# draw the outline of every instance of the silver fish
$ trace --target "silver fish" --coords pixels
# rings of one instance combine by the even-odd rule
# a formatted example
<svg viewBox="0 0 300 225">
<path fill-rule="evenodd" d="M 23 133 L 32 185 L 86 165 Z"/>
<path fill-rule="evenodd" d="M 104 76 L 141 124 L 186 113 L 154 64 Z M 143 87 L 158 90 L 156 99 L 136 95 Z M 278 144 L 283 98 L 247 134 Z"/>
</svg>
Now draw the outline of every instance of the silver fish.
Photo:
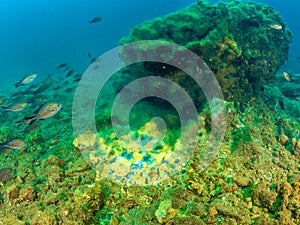
<svg viewBox="0 0 300 225">
<path fill-rule="evenodd" d="M 30 83 L 37 77 L 37 73 L 32 73 L 24 77 L 18 82 L 14 84 L 16 88 L 17 87 L 22 86 Z"/>
</svg>

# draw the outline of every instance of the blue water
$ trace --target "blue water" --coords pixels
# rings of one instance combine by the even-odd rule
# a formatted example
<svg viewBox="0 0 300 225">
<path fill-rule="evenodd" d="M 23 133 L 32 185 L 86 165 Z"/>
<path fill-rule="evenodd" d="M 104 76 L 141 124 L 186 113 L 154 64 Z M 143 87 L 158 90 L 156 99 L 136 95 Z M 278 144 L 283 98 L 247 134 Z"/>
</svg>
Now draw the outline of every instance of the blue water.
<svg viewBox="0 0 300 225">
<path fill-rule="evenodd" d="M 112 0 L 108 1 L 92 0 L 46 0 L 42 1 L 34 0 L 2 0 L 0 11 L 0 25 L 1 29 L 0 44 L 0 76 L 1 78 L 0 89 L 9 89 L 13 88 L 13 83 L 17 82 L 25 73 L 37 72 L 42 76 L 46 76 L 54 70 L 56 66 L 62 62 L 66 62 L 78 69 L 82 71 L 88 66 L 90 60 L 87 55 L 88 51 L 95 56 L 98 56 L 110 49 L 117 46 L 117 41 L 128 34 L 131 27 L 149 19 L 164 15 L 175 10 L 186 6 L 194 2 L 193 0 L 156 0 L 128 1 Z M 293 60 L 296 56 L 300 56 L 300 31 L 299 22 L 300 2 L 296 0 L 283 1 L 277 0 L 263 0 L 257 2 L 262 2 L 272 6 L 281 14 L 294 35 L 294 41 L 291 46 L 290 59 Z M 104 19 L 99 23 L 93 24 L 89 24 L 89 20 L 96 16 L 100 16 Z"/>
</svg>

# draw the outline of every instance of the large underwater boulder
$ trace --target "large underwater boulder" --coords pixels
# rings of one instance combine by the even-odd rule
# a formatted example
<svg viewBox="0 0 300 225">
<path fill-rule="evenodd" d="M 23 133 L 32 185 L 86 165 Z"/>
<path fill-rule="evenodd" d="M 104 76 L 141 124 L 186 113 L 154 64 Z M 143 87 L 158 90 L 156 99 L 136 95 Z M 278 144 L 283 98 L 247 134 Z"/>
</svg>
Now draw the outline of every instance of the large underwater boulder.
<svg viewBox="0 0 300 225">
<path fill-rule="evenodd" d="M 203 59 L 204 61 L 214 73 L 221 87 L 226 100 L 246 103 L 253 97 L 258 97 L 262 85 L 273 79 L 275 74 L 288 58 L 289 46 L 292 40 L 292 35 L 282 18 L 272 7 L 260 3 L 239 1 L 220 2 L 215 4 L 207 1 L 202 0 L 192 5 L 163 17 L 154 19 L 143 23 L 137 26 L 132 29 L 129 36 L 124 38 L 120 42 L 121 45 L 141 40 L 165 40 L 185 47 L 191 50 Z M 189 77 L 184 72 L 180 72 L 177 68 L 160 63 L 148 62 L 143 62 L 143 68 L 157 76 L 163 76 L 175 81 L 179 82 L 180 85 L 189 84 L 185 87 L 191 96 L 199 87 L 194 83 L 188 81 Z M 195 100 L 200 102 L 205 98 L 200 93 Z"/>
</svg>

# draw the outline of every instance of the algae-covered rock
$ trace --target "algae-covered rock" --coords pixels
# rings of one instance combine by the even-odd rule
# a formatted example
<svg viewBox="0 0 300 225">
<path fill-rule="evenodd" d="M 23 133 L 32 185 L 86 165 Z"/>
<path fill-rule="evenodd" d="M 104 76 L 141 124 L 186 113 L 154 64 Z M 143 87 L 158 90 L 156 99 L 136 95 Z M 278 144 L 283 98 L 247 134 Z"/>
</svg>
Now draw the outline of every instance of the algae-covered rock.
<svg viewBox="0 0 300 225">
<path fill-rule="evenodd" d="M 256 220 L 254 224 L 257 225 L 279 225 L 279 222 L 277 220 L 270 218 L 266 217 L 268 216 L 262 215 L 264 216 L 261 216 Z"/>
<path fill-rule="evenodd" d="M 234 182 L 239 186 L 244 187 L 246 187 L 250 184 L 251 180 L 250 178 L 245 176 L 238 175 L 234 177 L 233 178 Z"/>
<path fill-rule="evenodd" d="M 188 48 L 201 57 L 214 73 L 220 84 L 223 92 L 227 100 L 233 100 L 245 102 L 249 100 L 252 96 L 257 96 L 263 84 L 274 78 L 275 74 L 288 58 L 289 45 L 292 39 L 291 33 L 280 15 L 271 7 L 260 3 L 241 1 L 234 1 L 222 2 L 214 4 L 204 0 L 200 0 L 198 3 L 177 11 L 166 16 L 142 23 L 132 29 L 129 36 L 119 42 L 123 44 L 141 40 L 165 40 Z M 145 62 L 143 67 L 157 76 L 162 76 L 178 82 L 185 87 L 190 96 L 197 95 L 193 100 L 198 100 L 202 98 L 197 85 L 189 80 L 185 74 L 170 66 L 164 64 L 152 62 Z M 136 57 L 132 51 L 126 53 L 125 50 L 124 56 Z M 162 48 L 158 47 L 157 52 L 162 52 L 162 57 L 169 54 L 164 52 Z M 271 25 L 278 24 L 276 29 Z M 143 51 L 147 52 L 149 50 L 145 47 Z"/>
<path fill-rule="evenodd" d="M 238 203 L 238 205 L 235 205 L 229 202 L 226 202 L 221 199 L 217 199 L 212 203 L 210 207 L 213 208 L 215 208 L 216 212 L 216 216 L 218 214 L 235 219 L 238 221 L 239 221 L 244 224 L 251 224 L 250 216 L 249 212 L 246 211 L 247 206 L 241 202 Z"/>
<path fill-rule="evenodd" d="M 23 183 L 25 181 L 29 183 L 34 183 L 36 177 L 34 172 L 33 165 L 32 163 L 26 160 L 23 159 L 18 161 L 18 167 L 16 169 L 16 176 L 20 178 L 20 182 L 22 179 Z"/>
<path fill-rule="evenodd" d="M 19 188 L 15 185 L 17 184 L 14 184 L 8 188 L 7 191 L 9 198 L 10 199 L 17 199 L 19 195 Z"/>
<path fill-rule="evenodd" d="M 0 182 L 4 183 L 10 180 L 11 178 L 12 180 L 13 169 L 11 168 L 3 168 L 1 169 L 0 170 Z"/>
<path fill-rule="evenodd" d="M 163 201 L 162 201 L 159 206 L 155 213 L 155 215 L 157 219 L 160 224 L 164 224 L 164 222 L 172 220 L 175 217 L 176 213 L 177 210 L 173 209 L 172 206 L 172 200 L 168 199 Z"/>
<path fill-rule="evenodd" d="M 103 205 L 103 194 L 101 185 L 99 183 L 95 183 L 90 185 L 82 185 L 78 186 L 70 199 L 65 203 L 63 207 L 61 207 L 59 213 L 58 211 L 58 216 L 61 224 L 77 224 L 75 225 L 84 224 L 96 224 L 96 219 L 95 215 L 100 209 Z"/>
<path fill-rule="evenodd" d="M 37 212 L 36 212 L 32 219 L 30 224 L 33 225 L 54 225 L 59 223 L 56 220 L 55 216 L 50 214 L 49 212 L 45 212 L 39 211 Z"/>
<path fill-rule="evenodd" d="M 84 210 L 85 211 L 89 213 L 93 213 L 100 209 L 102 207 L 103 203 L 103 197 L 102 188 L 100 184 L 98 183 L 94 183 L 96 184 L 80 186 L 75 190 L 73 199 L 75 203 L 81 205 L 81 206 Z"/>
<path fill-rule="evenodd" d="M 174 224 L 187 225 L 203 225 L 207 224 L 200 219 L 196 217 L 184 217 L 182 218 L 177 218 L 174 220 Z"/>
<path fill-rule="evenodd" d="M 20 191 L 19 195 L 19 199 L 22 201 L 34 201 L 34 200 L 36 197 L 36 192 L 34 188 L 35 187 L 28 186 L 23 187 Z"/>
<path fill-rule="evenodd" d="M 23 221 L 18 218 L 16 218 L 18 217 L 13 215 L 9 215 L 3 218 L 0 217 L 0 220 L 2 224 L 9 225 L 11 224 L 16 225 L 26 225 L 26 222 Z"/>
</svg>

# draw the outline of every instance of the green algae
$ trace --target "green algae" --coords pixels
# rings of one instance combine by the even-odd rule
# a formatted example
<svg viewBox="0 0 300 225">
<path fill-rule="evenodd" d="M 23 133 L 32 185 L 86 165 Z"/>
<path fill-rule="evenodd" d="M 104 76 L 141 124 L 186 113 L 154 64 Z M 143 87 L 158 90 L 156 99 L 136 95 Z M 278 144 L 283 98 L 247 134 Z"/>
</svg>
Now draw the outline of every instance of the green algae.
<svg viewBox="0 0 300 225">
<path fill-rule="evenodd" d="M 216 5 L 200 0 L 198 5 L 207 10 L 207 14 L 202 14 L 195 28 L 195 19 L 198 19 L 197 6 L 174 14 L 170 17 L 148 22 L 134 29 L 129 37 L 130 41 L 151 38 L 171 39 L 192 49 L 207 60 L 215 71 L 221 70 L 220 77 L 229 72 L 228 65 L 233 65 L 240 72 L 240 82 L 235 77 L 232 83 L 220 79 L 225 90 L 228 85 L 237 85 L 237 89 L 226 91 L 227 100 L 236 98 L 239 102 L 247 103 L 243 112 L 233 108 L 232 102 L 227 102 L 228 116 L 228 128 L 225 141 L 222 145 L 218 156 L 206 171 L 197 171 L 197 165 L 200 161 L 197 154 L 206 148 L 205 141 L 199 143 L 193 157 L 182 174 L 176 175 L 156 186 L 134 187 L 124 187 L 96 176 L 80 154 L 79 150 L 72 146 L 72 132 L 68 125 L 62 125 L 56 121 L 51 121 L 53 127 L 62 127 L 62 129 L 49 129 L 31 134 L 26 138 L 30 143 L 24 153 L 4 152 L 5 156 L 9 156 L 12 163 L 16 168 L 16 176 L 1 187 L 0 191 L 2 200 L 0 219 L 4 224 L 139 224 L 250 224 L 286 224 L 292 220 L 294 224 L 299 223 L 299 207 L 295 202 L 299 188 L 297 186 L 299 175 L 293 172 L 298 170 L 299 156 L 295 157 L 287 147 L 296 151 L 296 147 L 281 145 L 276 138 L 275 126 L 272 121 L 278 116 L 271 109 L 261 110 L 266 105 L 261 105 L 258 101 L 248 102 L 250 96 L 260 98 L 254 90 L 271 77 L 287 57 L 287 44 L 291 39 L 287 28 L 281 32 L 286 42 L 277 50 L 273 49 L 278 43 L 278 32 L 265 27 L 261 22 L 268 18 L 284 23 L 278 14 L 272 9 L 262 4 L 248 3 L 233 1 Z M 241 59 L 244 63 L 259 60 L 266 52 L 256 53 L 257 48 L 261 48 L 265 51 L 275 53 L 272 57 L 266 54 L 272 63 L 271 71 L 266 69 L 264 64 L 255 69 L 253 65 L 248 67 L 235 61 Z M 298 122 L 292 123 L 287 119 L 282 125 L 290 138 L 300 126 Z M 97 117 L 97 125 L 109 134 L 107 115 L 111 112 L 107 111 L 104 116 Z M 209 114 L 201 130 L 202 141 L 210 134 Z M 1 143 L 17 133 L 8 133 L 9 125 L 1 128 Z M 178 125 L 174 123 L 168 144 L 172 144 L 177 138 L 171 138 Z M 233 35 L 237 26 L 244 31 L 244 36 Z M 70 117 L 65 110 L 59 120 L 68 121 Z M 249 14 L 256 13 L 259 8 L 258 17 L 251 20 Z M 207 23 L 200 23 L 208 15 L 213 19 Z M 280 185 L 287 181 L 292 184 L 291 189 Z M 250 38 L 254 44 L 251 46 L 242 39 Z M 221 14 L 231 23 L 220 22 Z M 202 104 L 203 111 L 209 112 L 208 104 Z M 143 123 L 135 121 L 138 128 Z M 251 83 L 257 79 L 259 84 Z M 131 117 L 137 119 L 137 114 Z M 247 78 L 246 73 L 252 74 Z M 239 7 L 244 3 L 246 7 Z M 242 19 L 241 24 L 236 24 Z M 219 55 L 215 53 L 221 51 Z"/>
<path fill-rule="evenodd" d="M 251 142 L 253 141 L 251 137 L 250 129 L 249 128 L 245 126 L 245 127 L 240 128 L 234 132 L 232 134 L 233 138 L 232 141 L 231 152 L 233 152 L 237 149 L 243 147 L 239 145 L 247 145 L 247 142 Z"/>
<path fill-rule="evenodd" d="M 288 57 L 288 49 L 292 36 L 279 14 L 273 9 L 264 5 L 260 5 L 261 10 L 257 10 L 257 3 L 238 1 L 232 1 L 216 4 L 200 1 L 198 3 L 161 18 L 146 22 L 132 29 L 130 35 L 119 42 L 122 44 L 139 40 L 158 39 L 170 41 L 184 46 L 193 51 L 203 59 L 215 73 L 222 86 L 226 99 L 244 102 L 248 101 L 252 97 L 258 95 L 259 87 L 271 79 Z M 270 28 L 264 24 L 269 20 L 276 21 L 283 25 L 284 29 L 278 31 Z M 145 62 L 145 68 L 157 68 L 152 71 L 158 74 L 166 74 L 167 70 L 164 72 L 154 65 L 148 66 Z M 237 74 L 235 78 L 227 79 L 223 77 L 231 73 Z M 191 93 L 195 90 L 191 85 L 187 88 Z"/>
</svg>

